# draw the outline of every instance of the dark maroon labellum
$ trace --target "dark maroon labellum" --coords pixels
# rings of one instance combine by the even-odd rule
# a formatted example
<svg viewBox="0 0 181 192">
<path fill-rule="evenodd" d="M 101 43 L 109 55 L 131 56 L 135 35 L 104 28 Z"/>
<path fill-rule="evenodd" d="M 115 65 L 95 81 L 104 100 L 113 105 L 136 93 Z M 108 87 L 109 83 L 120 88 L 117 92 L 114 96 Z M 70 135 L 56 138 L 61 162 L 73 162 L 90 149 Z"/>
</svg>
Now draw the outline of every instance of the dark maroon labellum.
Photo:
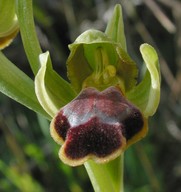
<svg viewBox="0 0 181 192">
<path fill-rule="evenodd" d="M 60 151 L 60 158 L 66 163 L 73 165 L 77 165 L 81 164 L 90 157 L 94 158 L 96 161 L 100 162 L 107 161 L 111 159 L 116 158 L 126 148 L 127 142 L 143 129 L 144 125 L 144 121 L 142 115 L 138 109 L 125 99 L 121 92 L 117 87 L 111 87 L 101 92 L 100 92 L 94 88 L 86 88 L 72 101 L 61 109 L 52 121 L 51 128 L 52 137 L 56 140 L 60 139 L 60 141 L 64 143 Z"/>
</svg>

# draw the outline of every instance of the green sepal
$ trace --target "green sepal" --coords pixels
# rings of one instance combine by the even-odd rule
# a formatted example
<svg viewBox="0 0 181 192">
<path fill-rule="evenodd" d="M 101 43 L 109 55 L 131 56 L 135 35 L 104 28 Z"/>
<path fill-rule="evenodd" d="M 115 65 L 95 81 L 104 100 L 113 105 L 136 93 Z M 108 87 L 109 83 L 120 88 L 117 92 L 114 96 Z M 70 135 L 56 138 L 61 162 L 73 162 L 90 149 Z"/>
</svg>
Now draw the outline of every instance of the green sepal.
<svg viewBox="0 0 181 192">
<path fill-rule="evenodd" d="M 130 90 L 134 86 L 135 86 L 138 73 L 136 65 L 120 45 L 120 44 L 113 41 L 102 32 L 97 30 L 88 30 L 80 35 L 75 41 L 74 43 L 69 46 L 71 52 L 67 62 L 68 76 L 74 89 L 78 92 L 84 87 L 95 87 L 100 90 L 106 89 L 110 86 L 119 86 L 123 92 Z"/>
<path fill-rule="evenodd" d="M 107 27 L 105 33 L 109 38 L 117 43 L 119 43 L 124 51 L 127 51 L 126 39 L 124 31 L 124 25 L 122 12 L 122 8 L 120 4 L 118 4 L 114 7 L 114 11 L 112 16 L 107 25 Z"/>
<path fill-rule="evenodd" d="M 4 56 L 2 52 L 0 52 L 0 91 L 4 94 L 11 98 L 27 107 L 36 112 L 44 116 L 45 118 L 50 119 L 50 117 L 44 110 L 39 103 L 36 97 L 34 89 L 34 83 L 32 79 L 31 79 Z"/>
<path fill-rule="evenodd" d="M 153 47 L 147 44 L 141 44 L 140 49 L 142 56 L 147 68 L 145 75 L 143 79 L 136 87 L 126 94 L 128 100 L 135 104 L 142 112 L 143 113 L 145 117 L 151 116 L 156 112 L 160 99 L 160 84 L 161 80 L 160 75 L 160 71 L 158 59 L 158 55 Z"/>
<path fill-rule="evenodd" d="M 65 105 L 73 99 L 76 95 L 70 84 L 59 76 L 53 69 L 49 55 L 49 52 L 45 52 L 47 53 L 40 54 L 39 58 L 41 66 L 35 78 L 35 91 L 38 99 L 40 103 L 46 112 L 52 117 L 54 116 L 61 107 Z"/>
</svg>

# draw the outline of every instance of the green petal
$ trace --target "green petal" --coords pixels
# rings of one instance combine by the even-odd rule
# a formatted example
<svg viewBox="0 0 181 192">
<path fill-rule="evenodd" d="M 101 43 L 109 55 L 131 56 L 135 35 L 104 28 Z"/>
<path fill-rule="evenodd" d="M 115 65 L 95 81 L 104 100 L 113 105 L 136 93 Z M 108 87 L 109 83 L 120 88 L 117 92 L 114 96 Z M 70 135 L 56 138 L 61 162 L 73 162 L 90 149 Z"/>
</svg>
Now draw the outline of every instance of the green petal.
<svg viewBox="0 0 181 192">
<path fill-rule="evenodd" d="M 137 81 L 138 73 L 138 69 L 136 64 L 129 56 L 121 47 L 117 47 L 117 54 L 118 54 L 120 59 L 119 60 L 119 64 L 117 70 L 118 75 L 124 80 L 125 90 L 127 92 L 132 89 L 136 85 Z"/>
<path fill-rule="evenodd" d="M 161 82 L 159 64 L 158 60 L 158 56 L 156 52 L 153 47 L 147 44 L 142 44 L 144 45 L 141 45 L 140 49 L 142 56 L 147 68 L 147 70 L 143 79 L 141 83 L 132 90 L 131 91 L 127 93 L 127 98 L 133 103 L 140 108 L 140 109 L 143 113 L 145 117 L 151 116 L 155 113 L 159 103 L 160 99 L 160 80 Z"/>
<path fill-rule="evenodd" d="M 117 4 L 114 9 L 114 11 L 111 19 L 109 20 L 105 33 L 109 37 L 114 41 L 120 44 L 123 50 L 125 51 L 127 50 L 125 34 L 124 33 L 124 25 L 122 11 L 121 5 Z"/>
<path fill-rule="evenodd" d="M 52 66 L 51 61 L 49 56 L 49 52 L 48 52 L 41 54 L 39 57 L 41 65 L 41 67 L 37 74 L 35 78 L 35 91 L 38 99 L 40 103 L 45 110 L 49 115 L 53 117 L 61 107 L 65 105 L 69 102 L 76 96 L 74 91 L 71 87 L 69 83 L 62 79 L 52 68 Z"/>
</svg>

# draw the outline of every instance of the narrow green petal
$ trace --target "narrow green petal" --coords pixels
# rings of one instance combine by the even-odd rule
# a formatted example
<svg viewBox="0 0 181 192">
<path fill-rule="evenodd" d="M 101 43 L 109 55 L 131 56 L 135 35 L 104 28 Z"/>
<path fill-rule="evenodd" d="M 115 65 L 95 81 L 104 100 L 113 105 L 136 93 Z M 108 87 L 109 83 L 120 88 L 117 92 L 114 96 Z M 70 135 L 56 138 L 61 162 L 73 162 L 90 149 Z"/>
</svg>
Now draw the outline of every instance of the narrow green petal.
<svg viewBox="0 0 181 192">
<path fill-rule="evenodd" d="M 85 79 L 92 73 L 92 71 L 86 60 L 86 59 L 83 55 L 84 52 L 83 47 L 84 46 L 75 45 L 72 49 L 67 61 L 67 69 L 68 75 L 67 73 L 69 80 L 70 80 L 72 85 L 77 92 L 78 94 L 82 88 L 82 84 Z"/>
<path fill-rule="evenodd" d="M 137 81 L 138 73 L 138 69 L 136 64 L 125 51 L 121 47 L 117 47 L 117 52 L 119 56 L 119 64 L 117 69 L 117 73 L 121 78 L 122 76 L 123 82 L 124 80 L 125 90 L 126 92 L 132 89 L 136 85 Z"/>
<path fill-rule="evenodd" d="M 108 23 L 105 33 L 109 37 L 114 41 L 117 43 L 119 43 L 124 51 L 127 51 L 126 40 L 124 32 L 124 24 L 123 20 L 122 9 L 121 5 L 117 4 L 114 9 L 113 15 L 112 16 Z"/>
<path fill-rule="evenodd" d="M 62 79 L 52 68 L 52 66 L 51 61 L 49 55 L 49 51 L 45 53 L 41 54 L 39 58 L 40 59 L 41 67 L 37 74 L 35 78 L 35 91 L 38 99 L 40 103 L 47 113 L 52 117 L 55 115 L 60 108 L 69 102 L 76 96 L 75 93 L 71 87 L 69 83 Z"/>
<path fill-rule="evenodd" d="M 142 56 L 147 68 L 147 70 L 143 79 L 141 83 L 132 90 L 131 91 L 127 93 L 127 98 L 135 104 L 143 113 L 145 117 L 151 116 L 155 113 L 159 103 L 160 99 L 160 80 L 161 82 L 159 64 L 158 60 L 158 56 L 156 52 L 153 47 L 147 44 L 142 44 L 144 45 L 141 45 L 140 49 Z"/>
<path fill-rule="evenodd" d="M 44 116 L 48 119 L 50 119 L 49 115 L 45 112 L 39 103 L 36 97 L 34 89 L 34 82 L 24 73 L 20 70 L 4 56 L 2 52 L 0 52 L 0 91 L 4 94 L 18 102 L 22 104 L 36 112 Z"/>
</svg>

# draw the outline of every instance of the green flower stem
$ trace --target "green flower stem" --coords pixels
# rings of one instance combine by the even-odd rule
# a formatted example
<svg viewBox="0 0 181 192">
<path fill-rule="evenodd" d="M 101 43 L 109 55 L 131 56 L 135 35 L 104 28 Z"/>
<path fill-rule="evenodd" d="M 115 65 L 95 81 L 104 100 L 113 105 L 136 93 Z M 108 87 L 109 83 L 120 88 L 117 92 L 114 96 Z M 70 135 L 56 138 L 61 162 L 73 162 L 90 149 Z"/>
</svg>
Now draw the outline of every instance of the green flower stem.
<svg viewBox="0 0 181 192">
<path fill-rule="evenodd" d="M 32 0 L 17 0 L 16 3 L 16 11 L 19 23 L 21 36 L 26 54 L 32 69 L 32 70 L 35 76 L 36 75 L 40 67 L 39 56 L 42 52 L 37 36 L 35 28 L 33 13 L 32 2 Z"/>
<path fill-rule="evenodd" d="M 124 191 L 123 186 L 123 173 L 124 169 L 123 166 L 124 156 L 122 153 L 122 155 L 113 161 L 110 162 L 106 164 L 98 164 L 91 160 L 88 161 L 84 164 L 91 181 L 95 192 L 109 192 L 107 191 L 114 192 L 122 192 Z"/>
<path fill-rule="evenodd" d="M 115 190 L 115 192 L 124 192 L 124 153 L 122 153 L 121 156 L 120 156 L 116 159 L 107 164 L 107 166 L 109 173 L 111 176 L 112 180 Z"/>
</svg>

